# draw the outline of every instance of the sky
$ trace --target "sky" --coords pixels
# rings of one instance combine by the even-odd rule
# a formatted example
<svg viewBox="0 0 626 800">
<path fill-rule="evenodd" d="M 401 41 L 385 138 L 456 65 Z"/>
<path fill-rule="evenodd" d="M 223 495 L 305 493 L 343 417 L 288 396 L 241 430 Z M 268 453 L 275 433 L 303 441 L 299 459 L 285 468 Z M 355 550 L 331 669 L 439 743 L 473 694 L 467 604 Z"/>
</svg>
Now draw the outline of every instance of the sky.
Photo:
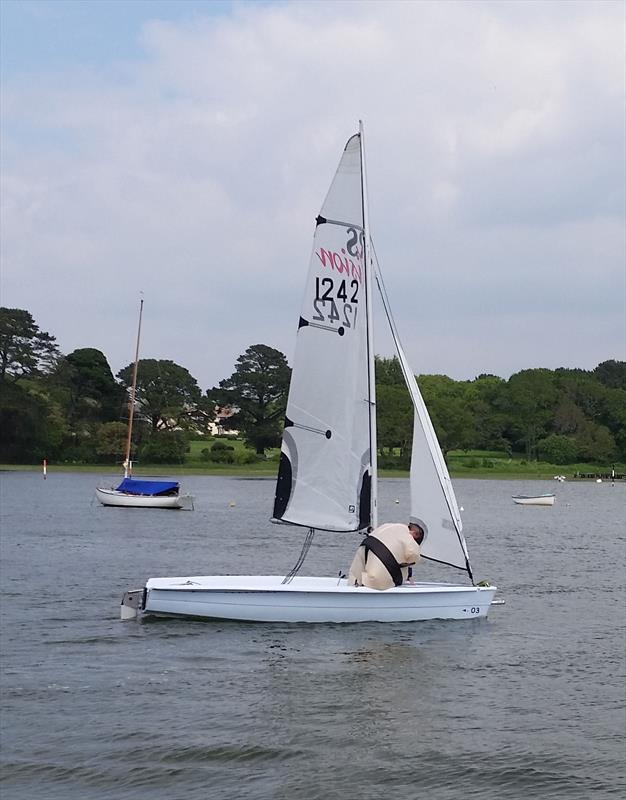
<svg viewBox="0 0 626 800">
<path fill-rule="evenodd" d="M 171 359 L 188 369 L 204 391 L 232 374 L 237 357 L 253 344 L 268 344 L 292 358 L 315 221 L 346 141 L 364 120 L 371 232 L 404 348 L 415 372 L 469 380 L 485 372 L 505 377 L 526 368 L 593 367 L 607 359 L 626 360 L 625 111 L 625 4 L 621 2 L 428 2 L 401 1 L 215 2 L 187 0 L 0 0 L 0 303 L 29 311 L 41 329 L 55 336 L 63 354 L 85 346 L 102 350 L 115 374 L 133 360 L 140 297 L 145 299 L 140 357 Z M 380 314 L 374 349 L 382 356 L 394 354 Z"/>
</svg>

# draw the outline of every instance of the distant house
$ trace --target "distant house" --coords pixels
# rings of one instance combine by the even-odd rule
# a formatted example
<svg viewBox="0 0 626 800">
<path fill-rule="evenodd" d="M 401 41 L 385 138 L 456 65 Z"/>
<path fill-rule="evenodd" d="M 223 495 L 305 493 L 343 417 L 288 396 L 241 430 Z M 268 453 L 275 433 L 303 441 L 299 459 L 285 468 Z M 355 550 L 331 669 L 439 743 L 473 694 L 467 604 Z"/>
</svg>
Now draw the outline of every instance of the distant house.
<svg viewBox="0 0 626 800">
<path fill-rule="evenodd" d="M 225 422 L 237 412 L 237 408 L 227 407 L 215 407 L 215 417 L 213 421 L 207 422 L 206 418 L 201 422 L 197 421 L 191 428 L 193 434 L 201 437 L 206 435 L 215 436 L 224 436 L 236 439 L 239 435 L 239 430 L 227 428 Z M 158 427 L 172 431 L 179 431 L 183 429 L 173 417 L 167 420 L 161 420 Z M 188 411 L 193 411 L 193 407 L 188 407 Z"/>
<path fill-rule="evenodd" d="M 236 414 L 237 410 L 231 407 L 216 408 L 215 420 L 207 425 L 209 433 L 214 436 L 227 436 L 235 438 L 239 435 L 239 430 L 232 429 L 224 426 L 227 420 Z"/>
</svg>

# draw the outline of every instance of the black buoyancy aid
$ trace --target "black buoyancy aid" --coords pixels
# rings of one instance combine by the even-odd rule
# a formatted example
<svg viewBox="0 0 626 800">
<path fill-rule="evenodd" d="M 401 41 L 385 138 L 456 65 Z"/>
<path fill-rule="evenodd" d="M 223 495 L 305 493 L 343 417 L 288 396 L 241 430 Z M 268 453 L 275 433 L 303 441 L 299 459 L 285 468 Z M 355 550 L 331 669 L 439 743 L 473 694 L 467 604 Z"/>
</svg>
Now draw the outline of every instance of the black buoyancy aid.
<svg viewBox="0 0 626 800">
<path fill-rule="evenodd" d="M 396 587 L 403 584 L 403 578 L 400 566 L 397 560 L 387 546 L 380 540 L 374 536 L 368 534 L 360 545 L 365 547 L 365 562 L 367 562 L 368 552 L 371 551 L 375 554 L 385 567 L 389 573 Z"/>
</svg>

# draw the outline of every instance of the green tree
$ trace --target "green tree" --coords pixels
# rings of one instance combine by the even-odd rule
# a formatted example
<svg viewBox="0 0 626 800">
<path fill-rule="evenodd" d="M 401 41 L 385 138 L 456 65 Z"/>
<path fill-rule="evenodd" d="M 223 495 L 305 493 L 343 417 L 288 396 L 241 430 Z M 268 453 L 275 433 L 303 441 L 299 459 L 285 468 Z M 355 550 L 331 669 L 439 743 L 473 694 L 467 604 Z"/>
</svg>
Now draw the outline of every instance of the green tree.
<svg viewBox="0 0 626 800">
<path fill-rule="evenodd" d="M 282 422 L 285 412 L 291 372 L 284 354 L 266 345 L 257 344 L 250 347 L 237 360 L 234 373 L 228 378 L 220 381 L 219 386 L 207 391 L 207 396 L 219 406 L 229 406 L 236 409 L 236 413 L 228 420 L 228 427 L 241 430 L 246 443 L 254 449 L 258 455 L 264 455 L 265 449 L 280 445 Z"/>
<path fill-rule="evenodd" d="M 0 307 L 0 381 L 16 381 L 21 378 L 49 373 L 54 367 L 59 356 L 59 352 L 54 336 L 40 330 L 27 310 Z"/>
<path fill-rule="evenodd" d="M 383 467 L 408 468 L 413 431 L 414 410 L 398 358 L 383 358 L 376 355 L 375 361 L 377 438 L 379 450 L 379 464 Z M 394 452 L 399 449 L 399 456 Z"/>
<path fill-rule="evenodd" d="M 579 369 L 566 369 L 560 368 L 553 373 L 555 386 L 561 402 L 567 398 L 578 407 L 586 418 L 596 420 L 602 413 L 607 389 L 590 372 Z"/>
<path fill-rule="evenodd" d="M 65 374 L 61 376 L 61 381 L 68 389 L 68 415 L 71 422 L 78 420 L 92 420 L 100 422 L 118 421 L 127 399 L 126 391 L 115 380 L 107 360 L 101 351 L 91 348 L 84 348 L 73 351 L 65 357 Z"/>
<path fill-rule="evenodd" d="M 579 458 L 590 461 L 605 462 L 615 457 L 626 457 L 626 388 L 618 388 L 622 381 L 624 362 L 608 361 L 601 364 L 592 372 L 570 369 L 560 369 L 556 371 L 557 384 L 561 398 L 555 414 L 555 431 L 560 432 L 572 432 L 579 443 Z"/>
<path fill-rule="evenodd" d="M 5 382 L 0 382 L 0 429 L 2 433 L 0 440 L 0 460 L 9 463 L 29 463 L 38 462 L 45 458 L 52 460 L 59 456 L 66 431 L 65 423 L 58 404 L 54 403 L 42 388 L 26 380 L 23 385 Z"/>
<path fill-rule="evenodd" d="M 445 375 L 420 375 L 417 380 L 438 438 L 441 449 L 445 453 L 453 449 L 466 449 L 472 444 L 475 428 L 474 418 L 471 407 L 468 384 L 464 382 L 457 382 Z"/>
<path fill-rule="evenodd" d="M 136 416 L 147 419 L 153 432 L 159 429 L 172 429 L 178 427 L 189 427 L 201 417 L 206 417 L 207 413 L 201 402 L 201 393 L 196 380 L 185 368 L 169 360 L 142 359 L 138 361 L 136 396 Z M 129 364 L 119 372 L 117 377 L 129 391 L 132 383 L 133 364 Z"/>
<path fill-rule="evenodd" d="M 165 430 L 163 431 L 154 432 L 142 446 L 139 452 L 140 460 L 146 463 L 163 464 L 180 464 L 184 463 L 186 453 L 188 449 L 188 443 L 187 438 L 184 432 L 179 430 Z"/>
<path fill-rule="evenodd" d="M 470 448 L 475 449 L 498 450 L 510 451 L 510 444 L 504 434 L 507 424 L 507 417 L 505 412 L 506 398 L 506 382 L 501 378 L 493 375 L 481 374 L 468 386 L 468 400 L 474 419 L 474 431 L 470 444 Z"/>
<path fill-rule="evenodd" d="M 614 438 L 617 449 L 617 458 L 622 461 L 626 461 L 626 389 L 608 388 L 606 391 L 603 413 L 601 417 L 601 421 L 609 430 Z"/>
<path fill-rule="evenodd" d="M 539 457 L 543 460 L 551 463 L 560 465 L 573 463 L 576 459 L 578 454 L 578 446 L 575 440 L 567 436 L 555 434 L 552 434 L 537 443 L 537 449 Z"/>
<path fill-rule="evenodd" d="M 402 386 L 406 385 L 401 366 L 398 357 L 386 358 L 375 356 L 375 374 L 376 386 L 391 386 L 393 385 Z"/>
<path fill-rule="evenodd" d="M 111 462 L 122 461 L 125 455 L 127 436 L 127 424 L 115 421 L 103 423 L 98 426 L 95 436 L 95 452 L 100 459 L 106 462 Z"/>
<path fill-rule="evenodd" d="M 593 371 L 595 378 L 606 387 L 626 390 L 626 362 L 613 360 L 608 360 L 599 364 Z"/>
<path fill-rule="evenodd" d="M 549 433 L 558 397 L 558 393 L 555 383 L 554 373 L 546 369 L 529 369 L 512 375 L 508 382 L 506 405 L 509 419 L 508 426 L 515 445 L 524 447 L 528 460 L 535 459 L 537 454 L 537 442 Z"/>
<path fill-rule="evenodd" d="M 576 441 L 578 448 L 578 457 L 583 461 L 596 462 L 608 464 L 614 460 L 616 453 L 616 447 L 614 438 L 607 427 L 588 421 L 578 431 L 576 437 Z"/>
<path fill-rule="evenodd" d="M 51 459 L 60 455 L 63 442 L 67 432 L 62 406 L 54 395 L 51 384 L 45 379 L 55 367 L 60 356 L 54 337 L 40 329 L 29 312 L 25 310 L 0 307 L 0 428 L 2 432 L 2 441 L 0 445 L 0 456 L 4 461 L 19 462 L 38 461 L 45 457 Z"/>
<path fill-rule="evenodd" d="M 413 405 L 403 380 L 402 386 L 385 384 L 377 385 L 376 394 L 377 424 L 377 433 L 378 445 L 381 450 L 387 449 L 390 456 L 396 448 L 400 450 L 401 460 L 406 461 L 406 456 L 412 444 L 413 424 Z"/>
<path fill-rule="evenodd" d="M 234 452 L 235 448 L 225 442 L 218 440 L 211 446 L 209 454 L 211 461 L 215 463 L 227 463 L 232 464 L 235 460 Z"/>
<path fill-rule="evenodd" d="M 556 407 L 554 413 L 553 425 L 557 434 L 575 434 L 584 423 L 586 418 L 581 408 L 568 396 L 563 396 Z M 557 464 L 563 462 L 553 462 Z"/>
</svg>

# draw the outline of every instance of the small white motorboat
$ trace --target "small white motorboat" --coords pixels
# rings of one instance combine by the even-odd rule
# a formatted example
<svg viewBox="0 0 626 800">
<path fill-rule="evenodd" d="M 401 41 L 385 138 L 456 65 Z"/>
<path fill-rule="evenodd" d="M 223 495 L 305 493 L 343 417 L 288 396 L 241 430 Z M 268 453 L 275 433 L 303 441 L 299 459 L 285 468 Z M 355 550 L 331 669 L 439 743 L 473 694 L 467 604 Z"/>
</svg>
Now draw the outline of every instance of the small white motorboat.
<svg viewBox="0 0 626 800">
<path fill-rule="evenodd" d="M 552 506 L 555 501 L 555 494 L 548 493 L 537 495 L 517 495 L 512 497 L 514 503 L 521 505 L 529 505 Z"/>
</svg>

